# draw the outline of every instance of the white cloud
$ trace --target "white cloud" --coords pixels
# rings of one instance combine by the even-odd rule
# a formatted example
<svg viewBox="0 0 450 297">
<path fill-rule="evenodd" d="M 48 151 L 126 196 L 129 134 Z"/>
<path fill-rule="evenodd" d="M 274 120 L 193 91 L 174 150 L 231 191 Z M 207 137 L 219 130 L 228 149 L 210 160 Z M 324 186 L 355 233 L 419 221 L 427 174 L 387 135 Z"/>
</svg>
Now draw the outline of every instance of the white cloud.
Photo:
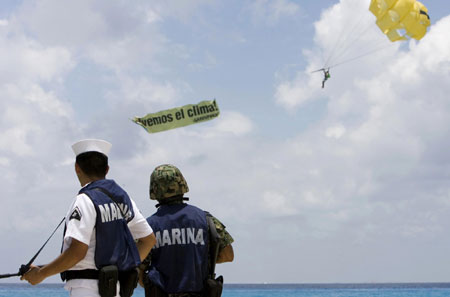
<svg viewBox="0 0 450 297">
<path fill-rule="evenodd" d="M 68 48 L 75 55 L 106 67 L 115 71 L 129 71 L 137 66 L 148 67 L 152 60 L 152 56 L 159 51 L 166 41 L 156 30 L 155 25 L 158 15 L 150 13 L 151 5 L 145 1 L 140 1 L 134 5 L 130 5 L 125 0 L 112 3 L 108 1 L 96 1 L 86 0 L 68 3 L 52 0 L 43 1 L 25 1 L 20 10 L 15 14 L 14 25 L 33 35 L 45 45 Z"/>
<path fill-rule="evenodd" d="M 147 13 L 147 20 L 149 23 L 153 23 L 160 22 L 162 19 L 162 17 L 156 12 L 152 9 L 148 9 L 146 15 Z"/>
<path fill-rule="evenodd" d="M 125 101 L 128 103 L 133 103 L 140 104 L 145 103 L 143 107 L 149 109 L 145 112 L 149 113 L 153 109 L 149 108 L 156 105 L 159 108 L 173 104 L 180 96 L 182 86 L 175 85 L 171 82 L 159 83 L 152 81 L 145 77 L 140 77 L 134 78 L 126 76 L 120 79 L 121 84 L 120 85 L 121 88 L 119 93 L 114 92 L 109 94 L 108 97 L 121 101 Z M 153 108 L 154 112 L 158 111 Z"/>
<path fill-rule="evenodd" d="M 226 111 L 221 113 L 214 126 L 213 130 L 224 133 L 231 133 L 237 136 L 241 136 L 250 133 L 253 129 L 253 125 L 250 119 L 240 113 L 236 112 L 228 112 Z"/>
<path fill-rule="evenodd" d="M 8 166 L 10 164 L 10 160 L 6 158 L 0 158 L 0 165 L 3 166 Z"/>
<path fill-rule="evenodd" d="M 346 131 L 344 126 L 340 124 L 334 126 L 332 126 L 326 129 L 325 134 L 328 137 L 338 139 L 342 137 L 345 133 L 345 131 Z"/>
<path fill-rule="evenodd" d="M 262 199 L 262 203 L 263 207 L 270 216 L 276 216 L 274 217 L 283 216 L 287 216 L 296 214 L 297 212 L 290 204 L 288 200 L 282 194 L 269 191 L 263 193 Z"/>
<path fill-rule="evenodd" d="M 166 42 L 166 40 L 156 33 L 154 34 L 150 33 L 146 34 L 135 36 L 131 34 L 125 38 L 109 41 L 105 43 L 92 44 L 86 54 L 93 61 L 98 64 L 114 70 L 116 72 L 131 72 L 142 67 L 158 67 L 153 58 L 158 52 L 162 50 Z M 104 48 L 108 48 L 107 52 Z"/>
<path fill-rule="evenodd" d="M 25 37 L 15 35 L 13 31 L 9 30 L 0 35 L 0 67 L 5 70 L 0 74 L 0 83 L 10 82 L 11 83 L 31 81 L 38 81 L 47 82 L 52 80 L 56 80 L 73 68 L 74 64 L 70 52 L 63 48 L 59 47 L 45 47 L 34 41 Z"/>
<path fill-rule="evenodd" d="M 183 21 L 186 21 L 194 17 L 198 19 L 202 16 L 198 12 L 200 8 L 210 6 L 217 1 L 203 0 L 160 0 L 152 2 L 152 8 L 165 18 L 171 18 Z"/>
<path fill-rule="evenodd" d="M 26 34 L 17 19 L 13 15 L 0 32 L 0 66 L 2 70 L 0 77 L 0 141 L 0 173 L 3 177 L 1 187 L 5 189 L 4 195 L 14 201 L 4 206 L 0 212 L 1 222 L 9 230 L 21 229 L 20 224 L 11 223 L 30 218 L 32 220 L 46 212 L 36 213 L 33 208 L 29 206 L 38 200 L 45 206 L 54 196 L 41 193 L 54 191 L 54 195 L 58 195 L 60 187 L 68 186 L 63 181 L 55 182 L 58 178 L 68 175 L 65 171 L 68 167 L 59 167 L 54 165 L 67 156 L 71 151 L 62 147 L 69 144 L 78 131 L 73 121 L 73 110 L 69 103 L 61 98 L 61 88 L 67 75 L 74 67 L 76 63 L 72 54 L 68 49 L 57 45 L 48 46 Z M 46 228 L 45 224 L 38 228 Z"/>
<path fill-rule="evenodd" d="M 324 90 L 320 88 L 321 73 L 316 77 L 310 71 L 318 68 L 317 57 L 313 51 L 304 51 L 310 62 L 305 71 L 299 72 L 294 79 L 279 82 L 275 95 L 276 102 L 284 106 L 289 113 L 313 100 L 329 100 L 322 119 L 305 132 L 291 141 L 279 154 L 287 157 L 279 166 L 290 176 L 297 170 L 297 179 L 291 180 L 301 191 L 296 196 L 299 202 L 297 209 L 309 209 L 311 214 L 304 217 L 310 223 L 311 231 L 317 230 L 321 236 L 328 236 L 337 230 L 338 226 L 348 226 L 361 219 L 366 229 L 365 240 L 376 238 L 382 232 L 408 238 L 417 238 L 430 232 L 436 235 L 439 231 L 439 222 L 444 219 L 443 214 L 430 212 L 428 216 L 411 218 L 408 213 L 415 213 L 427 203 L 426 209 L 444 206 L 442 201 L 429 199 L 441 193 L 448 193 L 449 182 L 438 182 L 433 189 L 427 181 L 440 179 L 448 163 L 448 156 L 441 149 L 449 146 L 450 142 L 445 136 L 450 125 L 450 106 L 446 95 L 450 90 L 448 83 L 449 75 L 450 43 L 442 37 L 443 32 L 450 30 L 450 17 L 446 17 L 432 26 L 428 34 L 419 42 L 411 41 L 407 50 L 393 47 L 352 63 L 334 68 Z M 346 2 L 342 2 L 325 12 L 317 25 L 316 41 L 319 47 L 332 46 L 330 29 L 334 23 L 337 27 L 345 21 L 337 16 Z M 278 180 L 274 189 L 290 189 L 286 182 Z M 377 229 L 371 228 L 381 218 L 385 222 Z M 286 199 L 295 199 L 288 194 Z M 277 158 L 272 155 L 268 159 Z"/>
<path fill-rule="evenodd" d="M 135 25 L 133 20 L 128 13 L 132 8 L 121 1 L 105 6 L 106 1 L 95 1 L 85 0 L 73 2 L 64 2 L 52 0 L 45 0 L 41 1 L 25 1 L 16 15 L 16 23 L 23 25 L 35 35 L 37 39 L 46 44 L 55 45 L 60 45 L 70 47 L 87 44 L 91 42 L 95 44 L 106 40 L 123 38 L 131 27 Z"/>
<path fill-rule="evenodd" d="M 276 23 L 281 19 L 286 17 L 290 17 L 298 14 L 300 10 L 300 6 L 294 2 L 289 0 L 258 0 L 252 2 L 249 8 L 251 14 L 254 22 L 261 23 L 265 23 L 270 25 L 274 25 Z"/>
<path fill-rule="evenodd" d="M 319 95 L 318 90 L 321 84 L 320 79 L 323 77 L 320 75 L 313 75 L 306 73 L 298 73 L 296 77 L 293 81 L 288 81 L 280 82 L 276 88 L 275 98 L 277 103 L 283 106 L 287 110 L 293 110 L 299 106 L 303 105 L 306 102 Z"/>
<path fill-rule="evenodd" d="M 349 1 L 343 0 L 323 12 L 320 20 L 315 23 L 314 49 L 303 49 L 303 54 L 308 63 L 304 70 L 299 70 L 293 79 L 283 78 L 277 83 L 275 94 L 275 101 L 287 110 L 293 110 L 313 101 L 326 97 L 333 97 L 348 90 L 348 85 L 352 85 L 354 79 L 368 77 L 381 68 L 391 64 L 387 61 L 395 54 L 399 43 L 390 43 L 377 27 L 374 22 L 374 17 L 367 9 L 368 1 Z M 322 68 L 328 69 L 330 67 L 331 78 L 326 81 L 324 90 L 321 88 L 324 77 Z"/>
<path fill-rule="evenodd" d="M 45 92 L 40 86 L 36 85 L 32 85 L 30 88 L 29 93 L 25 94 L 24 99 L 31 104 L 35 104 L 42 113 L 50 116 L 65 117 L 69 117 L 72 115 L 71 112 L 72 111 L 70 107 L 58 98 L 56 96 L 53 92 Z"/>
<path fill-rule="evenodd" d="M 26 139 L 27 133 L 33 133 L 34 128 L 30 125 L 20 128 L 19 127 L 15 128 L 5 129 L 2 131 L 3 136 L 0 140 L 0 148 L 4 151 L 10 151 L 19 156 L 29 155 L 33 153 L 32 147 L 27 143 Z"/>
</svg>

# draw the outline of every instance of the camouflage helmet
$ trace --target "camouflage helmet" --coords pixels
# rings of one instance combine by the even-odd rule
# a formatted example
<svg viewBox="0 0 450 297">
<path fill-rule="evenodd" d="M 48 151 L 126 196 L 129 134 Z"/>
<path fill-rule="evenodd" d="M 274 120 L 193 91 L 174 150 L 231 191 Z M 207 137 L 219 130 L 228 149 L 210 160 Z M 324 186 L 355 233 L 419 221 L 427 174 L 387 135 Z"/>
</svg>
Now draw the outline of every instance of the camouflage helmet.
<svg viewBox="0 0 450 297">
<path fill-rule="evenodd" d="M 155 168 L 151 175 L 150 180 L 150 199 L 155 200 L 159 200 L 170 197 L 183 194 L 189 191 L 187 183 L 182 174 L 178 168 L 172 165 L 168 164 L 164 164 L 159 166 Z"/>
</svg>

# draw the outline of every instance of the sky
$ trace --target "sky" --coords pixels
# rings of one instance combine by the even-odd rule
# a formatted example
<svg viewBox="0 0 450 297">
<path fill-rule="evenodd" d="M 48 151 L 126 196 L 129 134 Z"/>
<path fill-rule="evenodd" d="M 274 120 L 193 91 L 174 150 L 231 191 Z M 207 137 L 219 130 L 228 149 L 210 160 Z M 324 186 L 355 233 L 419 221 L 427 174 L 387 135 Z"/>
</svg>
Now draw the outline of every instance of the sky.
<svg viewBox="0 0 450 297">
<path fill-rule="evenodd" d="M 109 176 L 126 189 L 146 217 L 156 210 L 148 194 L 150 173 L 157 166 L 168 162 L 179 167 L 188 182 L 190 203 L 209 211 L 223 222 L 234 239 L 235 261 L 216 266 L 227 283 L 448 282 L 450 273 L 450 136 L 450 1 L 423 0 L 431 19 L 431 25 L 423 39 L 391 43 L 375 24 L 375 18 L 368 10 L 369 0 L 324 0 L 304 1 L 282 0 L 155 0 L 115 1 L 7 0 L 0 4 L 0 184 L 1 191 L 0 224 L 0 273 L 13 273 L 33 256 L 65 215 L 80 186 L 74 171 L 74 156 L 71 145 L 82 138 L 102 138 L 112 143 Z M 216 98 L 221 114 L 213 120 L 151 135 L 130 120 L 136 116 Z M 36 260 L 35 264 L 47 264 L 59 254 L 62 235 L 60 228 Z M 323 73 L 313 71 L 330 66 L 330 78 L 322 90 Z M 60 282 L 55 275 L 44 282 Z M 9 278 L 1 282 L 15 282 L 19 278 Z"/>
</svg>

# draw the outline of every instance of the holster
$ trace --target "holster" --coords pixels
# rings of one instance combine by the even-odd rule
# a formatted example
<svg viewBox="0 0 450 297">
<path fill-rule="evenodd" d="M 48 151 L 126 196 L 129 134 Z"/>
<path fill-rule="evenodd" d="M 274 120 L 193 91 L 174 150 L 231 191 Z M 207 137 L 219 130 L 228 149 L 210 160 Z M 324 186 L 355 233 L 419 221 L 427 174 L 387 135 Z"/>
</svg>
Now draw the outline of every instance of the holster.
<svg viewBox="0 0 450 297">
<path fill-rule="evenodd" d="M 104 267 L 99 270 L 99 276 L 98 283 L 99 295 L 102 297 L 112 297 L 116 296 L 117 292 L 117 286 L 118 276 L 119 274 L 117 266 L 113 265 L 109 265 Z"/>
<path fill-rule="evenodd" d="M 208 278 L 205 283 L 204 290 L 203 295 L 204 293 L 204 297 L 220 297 L 222 293 L 223 289 L 223 276 L 220 276 L 216 278 Z"/>
<path fill-rule="evenodd" d="M 138 272 L 137 268 L 127 271 L 121 271 L 119 272 L 120 292 L 120 296 L 123 297 L 129 297 L 133 295 L 134 290 L 137 286 L 138 280 Z"/>
<path fill-rule="evenodd" d="M 113 265 L 109 265 L 104 267 L 99 270 L 98 281 L 99 293 L 101 297 L 113 297 L 117 295 L 117 282 L 120 281 L 120 293 L 119 291 L 121 297 L 131 297 L 137 285 L 138 281 L 138 270 L 134 269 L 127 271 L 120 271 L 119 273 L 117 266 Z"/>
<path fill-rule="evenodd" d="M 147 275 L 144 275 L 143 284 L 144 282 L 145 296 L 148 297 L 168 297 L 168 294 L 159 287 L 154 284 L 148 279 Z"/>
</svg>

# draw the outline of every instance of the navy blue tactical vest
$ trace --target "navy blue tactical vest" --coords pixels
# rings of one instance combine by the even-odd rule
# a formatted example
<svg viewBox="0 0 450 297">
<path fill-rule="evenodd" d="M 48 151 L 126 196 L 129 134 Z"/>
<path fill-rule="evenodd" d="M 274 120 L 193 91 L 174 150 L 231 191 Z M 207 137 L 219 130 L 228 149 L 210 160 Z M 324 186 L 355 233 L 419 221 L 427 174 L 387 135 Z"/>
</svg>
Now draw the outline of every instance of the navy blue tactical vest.
<svg viewBox="0 0 450 297">
<path fill-rule="evenodd" d="M 79 191 L 79 194 L 84 193 L 91 199 L 95 207 L 97 216 L 95 225 L 96 233 L 95 264 L 98 269 L 108 265 L 117 265 L 120 271 L 133 269 L 140 264 L 140 256 L 130 231 L 126 224 L 134 218 L 134 211 L 129 197 L 125 191 L 112 180 L 102 179 L 91 183 Z"/>
<path fill-rule="evenodd" d="M 148 277 L 151 282 L 161 288 L 168 293 L 201 292 L 207 276 L 208 262 L 208 243 L 209 239 L 208 230 L 205 212 L 197 207 L 181 203 L 178 204 L 164 205 L 160 206 L 157 212 L 147 219 L 156 237 L 157 241 L 151 252 L 151 264 L 149 270 Z"/>
</svg>

